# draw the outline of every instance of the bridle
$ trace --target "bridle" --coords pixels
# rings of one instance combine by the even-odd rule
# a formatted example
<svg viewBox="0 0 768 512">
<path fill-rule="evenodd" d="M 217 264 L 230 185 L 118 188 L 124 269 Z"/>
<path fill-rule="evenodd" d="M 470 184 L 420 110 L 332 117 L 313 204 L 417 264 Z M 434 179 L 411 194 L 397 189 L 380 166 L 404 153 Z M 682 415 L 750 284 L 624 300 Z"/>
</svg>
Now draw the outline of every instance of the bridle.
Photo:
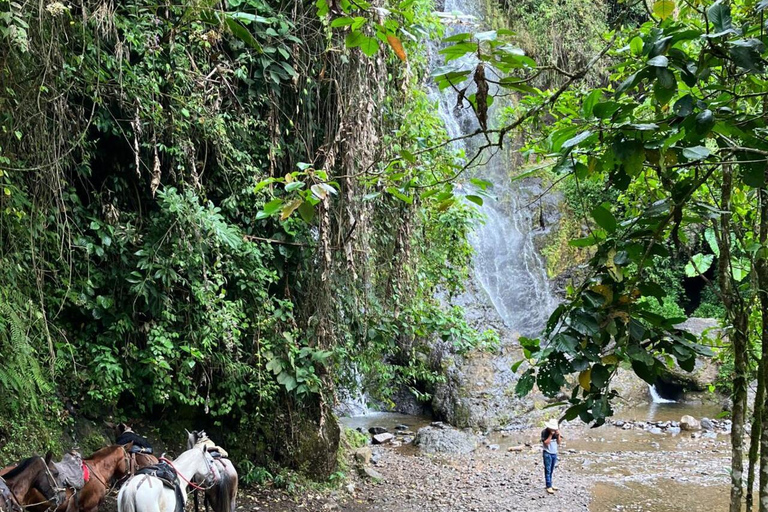
<svg viewBox="0 0 768 512">
<path fill-rule="evenodd" d="M 8 488 L 12 495 L 17 505 L 24 509 L 48 503 L 54 502 L 47 507 L 46 512 L 57 509 L 63 502 L 59 495 L 63 492 L 66 493 L 66 487 L 59 486 L 58 482 L 51 472 L 47 463 L 43 457 L 37 457 L 42 460 L 45 468 L 46 475 L 49 481 L 49 485 L 54 492 L 54 496 L 46 500 L 36 503 L 21 505 L 21 502 L 9 485 Z M 5 481 L 1 476 L 0 478 L 5 482 Z"/>
</svg>

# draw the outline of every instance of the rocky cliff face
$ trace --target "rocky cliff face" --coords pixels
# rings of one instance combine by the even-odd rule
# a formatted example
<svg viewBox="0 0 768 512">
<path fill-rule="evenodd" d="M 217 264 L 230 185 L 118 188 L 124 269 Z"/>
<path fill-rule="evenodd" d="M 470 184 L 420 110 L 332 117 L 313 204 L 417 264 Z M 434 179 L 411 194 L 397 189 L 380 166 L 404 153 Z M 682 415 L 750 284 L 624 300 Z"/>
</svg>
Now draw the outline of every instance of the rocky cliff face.
<svg viewBox="0 0 768 512">
<path fill-rule="evenodd" d="M 528 268 L 534 265 L 542 266 L 545 262 L 537 257 L 541 241 L 559 221 L 558 196 L 543 195 L 545 188 L 539 180 L 528 179 L 519 182 L 515 204 L 517 209 L 507 209 L 507 214 L 517 215 L 515 230 L 516 240 L 499 240 L 523 247 L 532 254 L 506 264 L 517 268 L 506 268 L 502 265 L 493 270 L 498 273 L 493 278 L 504 282 L 490 289 L 484 287 L 478 275 L 487 271 L 482 265 L 499 264 L 494 258 L 507 258 L 508 254 L 502 250 L 495 252 L 492 247 L 479 247 L 477 252 L 488 251 L 474 259 L 474 279 L 467 283 L 465 292 L 450 302 L 463 308 L 468 322 L 478 330 L 494 329 L 499 335 L 499 346 L 493 350 L 475 351 L 461 355 L 436 347 L 434 356 L 446 378 L 446 382 L 436 387 L 431 405 L 435 415 L 456 426 L 488 429 L 532 422 L 547 401 L 542 395 L 533 394 L 521 399 L 515 396 L 514 390 L 519 375 L 511 370 L 512 365 L 523 357 L 518 341 L 521 334 L 532 336 L 534 332 L 522 333 L 508 324 L 516 323 L 529 332 L 534 323 L 542 327 L 552 303 L 551 295 L 544 300 L 537 296 L 542 290 L 531 290 L 530 300 L 520 299 L 520 293 L 491 297 L 497 290 L 504 291 L 504 287 L 530 287 L 541 285 L 525 274 L 543 275 L 544 268 Z"/>
</svg>

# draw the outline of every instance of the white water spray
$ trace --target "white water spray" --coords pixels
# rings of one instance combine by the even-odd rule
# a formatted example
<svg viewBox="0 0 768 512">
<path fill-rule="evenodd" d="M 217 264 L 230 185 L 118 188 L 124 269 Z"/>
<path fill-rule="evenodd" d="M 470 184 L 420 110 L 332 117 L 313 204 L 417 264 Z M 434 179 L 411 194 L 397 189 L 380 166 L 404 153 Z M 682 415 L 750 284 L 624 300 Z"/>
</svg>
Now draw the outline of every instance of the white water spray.
<svg viewBox="0 0 768 512">
<path fill-rule="evenodd" d="M 648 385 L 650 394 L 652 398 L 653 403 L 655 404 L 672 403 L 676 403 L 676 401 L 663 398 L 658 392 L 655 385 Z"/>
</svg>

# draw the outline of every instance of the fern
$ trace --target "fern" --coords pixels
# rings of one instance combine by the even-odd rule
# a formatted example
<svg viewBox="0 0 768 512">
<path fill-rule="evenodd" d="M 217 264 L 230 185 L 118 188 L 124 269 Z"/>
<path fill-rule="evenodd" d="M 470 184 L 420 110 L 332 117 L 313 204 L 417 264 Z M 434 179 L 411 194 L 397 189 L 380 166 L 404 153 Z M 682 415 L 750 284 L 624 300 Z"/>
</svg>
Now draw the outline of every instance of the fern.
<svg viewBox="0 0 768 512">
<path fill-rule="evenodd" d="M 25 407 L 30 408 L 34 412 L 39 412 L 43 409 L 40 397 L 52 393 L 52 388 L 42 369 L 35 349 L 29 336 L 29 327 L 32 323 L 30 306 L 24 307 L 25 302 L 21 300 L 10 301 L 3 298 L 0 302 L 0 355 L 4 363 L 0 366 L 0 384 L 5 389 L 13 392 L 0 394 L 0 405 L 7 410 L 17 411 Z"/>
</svg>

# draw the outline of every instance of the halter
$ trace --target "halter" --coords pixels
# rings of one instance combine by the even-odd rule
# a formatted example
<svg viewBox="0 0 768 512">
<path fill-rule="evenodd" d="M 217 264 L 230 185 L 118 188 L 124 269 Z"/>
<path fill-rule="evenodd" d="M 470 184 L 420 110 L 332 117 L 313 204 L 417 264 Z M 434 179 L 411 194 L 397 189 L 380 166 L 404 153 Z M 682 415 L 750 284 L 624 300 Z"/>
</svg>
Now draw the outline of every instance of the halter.
<svg viewBox="0 0 768 512">
<path fill-rule="evenodd" d="M 209 473 L 213 479 L 213 483 L 207 487 L 203 487 L 187 479 L 174 465 L 171 461 L 163 456 L 162 456 L 157 460 L 164 462 L 168 464 L 173 468 L 177 475 L 181 477 L 185 482 L 195 490 L 199 490 L 206 491 L 212 488 L 218 484 L 218 479 L 216 473 L 209 462 L 207 457 L 204 456 L 209 454 L 205 452 L 203 457 L 207 468 Z"/>
<path fill-rule="evenodd" d="M 45 468 L 46 474 L 49 480 L 49 484 L 54 491 L 54 497 L 48 499 L 37 503 L 22 505 L 20 501 L 12 489 L 8 487 L 16 503 L 23 509 L 49 503 L 53 501 L 55 502 L 47 507 L 46 512 L 54 510 L 63 503 L 59 496 L 60 492 L 66 492 L 66 487 L 59 487 L 57 480 L 53 476 L 44 458 L 39 456 L 37 457 L 42 460 Z M 0 480 L 5 481 L 1 476 Z"/>
</svg>

